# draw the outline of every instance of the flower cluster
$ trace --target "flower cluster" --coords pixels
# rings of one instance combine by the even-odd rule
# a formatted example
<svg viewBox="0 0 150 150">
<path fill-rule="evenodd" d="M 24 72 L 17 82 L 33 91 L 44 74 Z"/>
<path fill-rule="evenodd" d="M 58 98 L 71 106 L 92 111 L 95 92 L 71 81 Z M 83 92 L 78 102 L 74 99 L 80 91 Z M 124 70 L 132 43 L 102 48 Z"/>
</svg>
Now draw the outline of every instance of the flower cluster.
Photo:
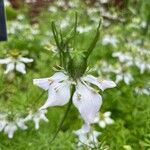
<svg viewBox="0 0 150 150">
<path fill-rule="evenodd" d="M 28 129 L 27 125 L 26 124 L 27 122 L 32 120 L 34 122 L 36 131 L 38 128 L 39 130 L 39 124 L 41 120 L 46 121 L 44 122 L 48 122 L 48 120 L 45 115 L 47 112 L 47 110 L 40 110 L 42 111 L 38 111 L 34 113 L 30 112 L 29 115 L 24 118 L 22 117 L 17 117 L 15 118 L 10 115 L 12 114 L 1 113 L 0 116 L 0 132 L 4 131 L 4 133 L 8 135 L 8 138 L 12 139 L 14 135 L 15 132 L 19 129 L 24 130 Z"/>
<path fill-rule="evenodd" d="M 26 74 L 25 63 L 29 63 L 33 62 L 33 59 L 20 56 L 21 55 L 14 55 L 7 58 L 3 59 L 0 59 L 0 64 L 4 64 L 6 65 L 6 69 L 4 73 L 7 74 L 15 70 L 23 74 Z"/>
</svg>

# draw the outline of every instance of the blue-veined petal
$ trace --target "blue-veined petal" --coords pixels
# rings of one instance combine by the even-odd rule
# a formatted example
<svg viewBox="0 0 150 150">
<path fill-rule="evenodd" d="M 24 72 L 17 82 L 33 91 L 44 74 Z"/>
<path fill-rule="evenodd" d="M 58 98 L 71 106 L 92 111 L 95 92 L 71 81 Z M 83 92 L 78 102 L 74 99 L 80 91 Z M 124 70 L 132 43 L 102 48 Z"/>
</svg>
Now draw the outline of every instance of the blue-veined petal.
<svg viewBox="0 0 150 150">
<path fill-rule="evenodd" d="M 92 124 L 100 108 L 102 103 L 102 99 L 100 95 L 93 90 L 89 88 L 85 85 L 80 82 L 78 82 L 75 93 L 74 92 L 73 101 L 74 105 L 76 106 L 85 122 L 90 124 L 91 122 Z"/>
</svg>

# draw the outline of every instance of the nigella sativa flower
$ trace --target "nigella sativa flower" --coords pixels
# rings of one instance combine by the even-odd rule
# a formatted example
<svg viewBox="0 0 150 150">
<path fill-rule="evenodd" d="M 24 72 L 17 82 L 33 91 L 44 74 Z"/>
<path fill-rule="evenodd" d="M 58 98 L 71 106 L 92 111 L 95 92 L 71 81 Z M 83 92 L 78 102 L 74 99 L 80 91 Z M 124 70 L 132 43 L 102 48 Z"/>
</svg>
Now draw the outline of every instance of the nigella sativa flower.
<svg viewBox="0 0 150 150">
<path fill-rule="evenodd" d="M 111 112 L 109 111 L 106 112 L 102 114 L 101 112 L 100 115 L 97 116 L 94 121 L 96 123 L 102 128 L 105 128 L 106 126 L 114 123 L 114 120 L 109 116 L 111 116 Z"/>
<path fill-rule="evenodd" d="M 33 80 L 33 83 L 41 88 L 45 90 L 48 90 L 48 98 L 44 105 L 40 108 L 40 110 L 45 109 L 48 107 L 55 106 L 60 106 L 64 105 L 69 102 L 71 95 L 70 89 L 72 84 L 75 84 L 75 91 L 72 99 L 75 106 L 79 111 L 81 115 L 82 118 L 84 119 L 85 123 L 89 124 L 93 123 L 94 119 L 96 116 L 102 104 L 102 99 L 101 95 L 90 85 L 96 85 L 99 89 L 103 91 L 108 88 L 112 88 L 116 86 L 116 84 L 112 81 L 108 80 L 104 80 L 100 81 L 95 77 L 91 75 L 87 75 L 81 77 L 75 81 L 74 81 L 64 72 L 57 72 L 52 76 L 48 78 L 36 79 Z"/>
<path fill-rule="evenodd" d="M 40 110 L 34 113 L 30 112 L 29 114 L 25 119 L 26 121 L 33 120 L 33 121 L 35 125 L 35 129 L 38 130 L 40 126 L 40 121 L 42 120 L 46 122 L 48 122 L 49 121 L 45 115 L 46 115 L 47 111 L 46 109 L 42 109 L 44 110 Z"/>
<path fill-rule="evenodd" d="M 12 121 L 8 120 L 8 116 L 5 114 L 0 114 L 0 132 L 4 131 L 4 133 L 8 135 L 8 138 L 12 139 L 14 135 L 14 134 L 18 129 L 18 128 L 22 130 L 26 130 L 28 128 L 25 123 L 26 123 L 26 120 L 22 118 L 17 118 L 17 119 Z"/>
<path fill-rule="evenodd" d="M 26 74 L 25 63 L 29 63 L 33 62 L 33 59 L 20 56 L 16 57 L 9 57 L 4 59 L 0 59 L 0 64 L 6 64 L 6 69 L 4 73 L 7 74 L 15 70 L 23 74 Z"/>
</svg>

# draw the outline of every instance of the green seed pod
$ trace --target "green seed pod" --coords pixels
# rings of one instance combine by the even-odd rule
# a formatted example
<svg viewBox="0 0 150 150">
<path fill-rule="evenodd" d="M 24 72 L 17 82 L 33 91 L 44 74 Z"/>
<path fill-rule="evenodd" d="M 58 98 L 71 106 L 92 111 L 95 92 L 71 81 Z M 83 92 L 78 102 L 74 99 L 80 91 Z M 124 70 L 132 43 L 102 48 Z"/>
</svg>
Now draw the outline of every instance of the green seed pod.
<svg viewBox="0 0 150 150">
<path fill-rule="evenodd" d="M 87 66 L 87 59 L 83 53 L 81 54 L 80 52 L 80 55 L 76 55 L 72 58 L 70 58 L 68 65 L 68 72 L 73 79 L 75 80 L 80 77 L 85 73 Z"/>
</svg>

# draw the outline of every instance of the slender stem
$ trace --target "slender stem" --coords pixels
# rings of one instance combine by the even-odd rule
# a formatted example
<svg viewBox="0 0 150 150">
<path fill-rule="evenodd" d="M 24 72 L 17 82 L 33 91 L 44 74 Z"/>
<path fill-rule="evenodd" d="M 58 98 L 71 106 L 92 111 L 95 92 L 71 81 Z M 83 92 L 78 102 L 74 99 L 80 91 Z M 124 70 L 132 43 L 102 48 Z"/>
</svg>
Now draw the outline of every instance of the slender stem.
<svg viewBox="0 0 150 150">
<path fill-rule="evenodd" d="M 65 120 L 66 119 L 71 107 L 72 103 L 72 98 L 75 90 L 75 86 L 73 84 L 71 95 L 69 102 L 69 103 L 63 117 L 62 118 L 62 119 L 57 130 L 54 135 L 50 142 L 50 144 L 55 140 L 63 125 Z"/>
</svg>

